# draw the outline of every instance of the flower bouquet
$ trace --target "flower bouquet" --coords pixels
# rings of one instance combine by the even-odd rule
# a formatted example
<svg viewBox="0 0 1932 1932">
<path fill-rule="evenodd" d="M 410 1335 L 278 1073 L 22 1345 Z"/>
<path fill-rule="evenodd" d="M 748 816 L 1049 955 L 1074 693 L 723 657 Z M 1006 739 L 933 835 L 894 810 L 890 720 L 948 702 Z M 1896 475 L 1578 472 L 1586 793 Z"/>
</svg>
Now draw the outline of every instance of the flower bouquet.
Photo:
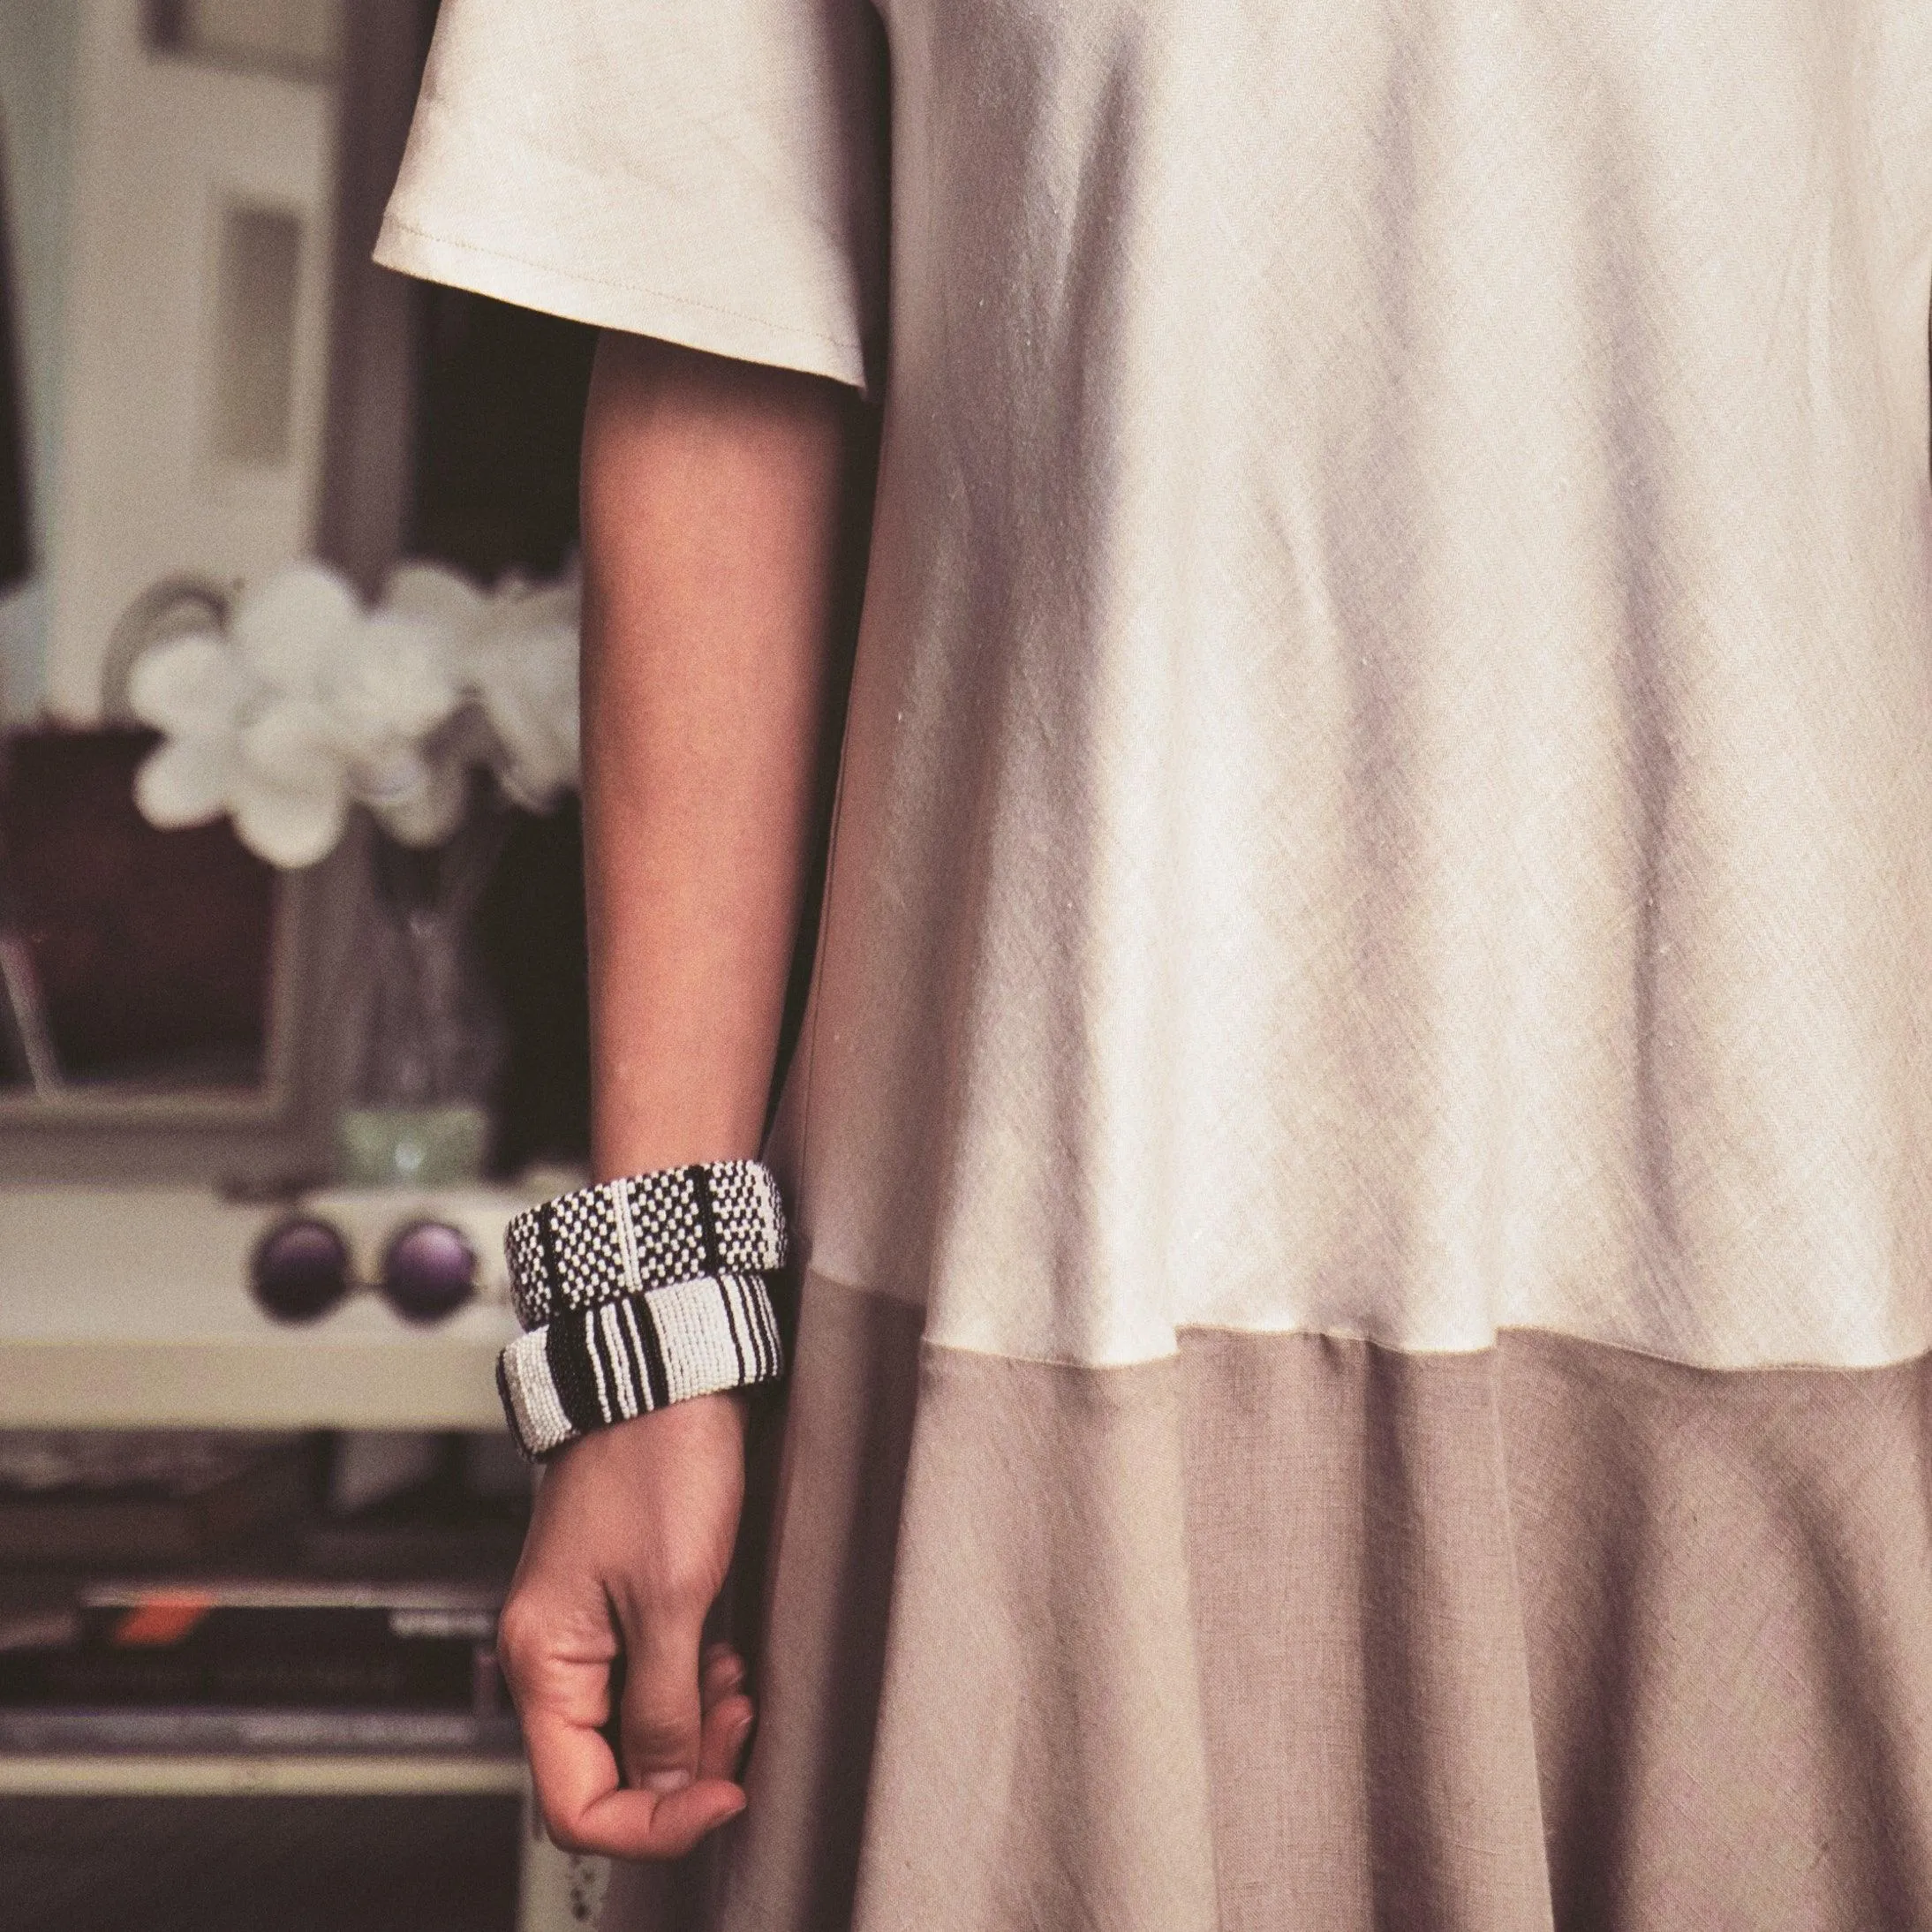
<svg viewBox="0 0 1932 1932">
<path fill-rule="evenodd" d="M 500 1059 L 500 1032 L 474 953 L 473 917 L 504 834 L 507 805 L 545 811 L 578 781 L 578 587 L 574 579 L 542 585 L 511 578 L 487 594 L 452 570 L 426 562 L 399 566 L 372 608 L 332 570 L 306 562 L 238 594 L 222 622 L 151 644 L 134 662 L 127 686 L 131 711 L 164 736 L 136 776 L 137 804 L 157 826 L 192 826 L 228 814 L 247 848 L 285 871 L 313 865 L 335 850 L 358 810 L 371 820 L 366 923 L 351 984 L 354 1102 L 340 1116 L 337 1152 L 345 1180 L 419 1182 L 464 1178 L 480 1168 L 488 1133 L 485 1102 Z"/>
</svg>

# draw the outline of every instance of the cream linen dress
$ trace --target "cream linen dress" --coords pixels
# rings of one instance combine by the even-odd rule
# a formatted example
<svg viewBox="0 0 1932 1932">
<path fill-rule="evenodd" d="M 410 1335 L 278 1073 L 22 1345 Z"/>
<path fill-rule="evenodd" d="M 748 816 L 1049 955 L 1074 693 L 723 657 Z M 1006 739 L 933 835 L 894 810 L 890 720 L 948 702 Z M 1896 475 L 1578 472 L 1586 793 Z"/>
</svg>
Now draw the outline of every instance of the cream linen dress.
<svg viewBox="0 0 1932 1932">
<path fill-rule="evenodd" d="M 870 387 L 887 411 L 881 480 L 814 996 L 778 1136 L 804 1252 L 784 1468 L 774 1505 L 750 1810 L 683 1887 L 703 1922 L 744 1932 L 1317 1932 L 1932 1927 L 1932 518 L 1926 348 L 1932 301 L 1932 3 L 1914 0 L 448 0 L 381 259 L 518 303 Z"/>
</svg>

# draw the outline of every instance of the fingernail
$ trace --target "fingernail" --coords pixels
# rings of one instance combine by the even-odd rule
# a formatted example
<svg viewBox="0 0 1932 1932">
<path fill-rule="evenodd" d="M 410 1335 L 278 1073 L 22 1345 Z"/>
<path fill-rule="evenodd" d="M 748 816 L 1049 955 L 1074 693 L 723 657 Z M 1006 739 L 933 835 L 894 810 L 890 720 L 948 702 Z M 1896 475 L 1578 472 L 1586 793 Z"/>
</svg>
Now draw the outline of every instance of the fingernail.
<svg viewBox="0 0 1932 1932">
<path fill-rule="evenodd" d="M 643 1781 L 644 1789 L 657 1794 L 667 1794 L 686 1788 L 691 1782 L 691 1774 L 684 1769 L 672 1769 L 646 1774 Z"/>
</svg>

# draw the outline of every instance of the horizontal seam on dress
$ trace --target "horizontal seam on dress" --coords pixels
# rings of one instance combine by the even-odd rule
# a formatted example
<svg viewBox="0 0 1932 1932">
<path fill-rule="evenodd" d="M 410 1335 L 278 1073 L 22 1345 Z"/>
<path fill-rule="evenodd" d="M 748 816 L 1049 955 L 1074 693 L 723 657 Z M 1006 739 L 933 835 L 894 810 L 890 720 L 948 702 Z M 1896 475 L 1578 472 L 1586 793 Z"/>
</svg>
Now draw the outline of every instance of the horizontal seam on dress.
<svg viewBox="0 0 1932 1932">
<path fill-rule="evenodd" d="M 1687 1372 L 1722 1377 L 1768 1374 L 1823 1374 L 1849 1376 L 1881 1374 L 1932 1361 L 1932 1346 L 1884 1362 L 1852 1363 L 1789 1361 L 1718 1366 L 1679 1358 L 1640 1347 L 1545 1326 L 1511 1324 L 1498 1328 L 1491 1341 L 1464 1347 L 1422 1347 L 1388 1342 L 1353 1330 L 1304 1327 L 1261 1328 L 1216 1324 L 1187 1324 L 1176 1329 L 1177 1337 L 1224 1337 L 1260 1341 L 1277 1340 L 1341 1341 L 1407 1359 L 1443 1362 L 1469 1360 L 1495 1353 L 1498 1343 L 1509 1337 L 1537 1338 L 1628 1355 Z M 921 1335 L 921 1348 L 1029 1364 L 1093 1372 L 1136 1370 L 1180 1359 L 1181 1349 L 1128 1361 L 1093 1362 L 976 1347 L 970 1344 L 938 1340 Z M 847 1289 L 855 1294 L 876 1294 L 902 1306 L 917 1307 L 879 1290 Z"/>
<path fill-rule="evenodd" d="M 1468 1359 L 1491 1353 L 1505 1336 L 1540 1338 L 1626 1355 L 1687 1371 L 1719 1377 L 1765 1374 L 1864 1375 L 1882 1373 L 1932 1361 L 1932 1345 L 1883 1362 L 1853 1363 L 1796 1361 L 1717 1365 L 1684 1359 L 1634 1345 L 1537 1324 L 1507 1324 L 1497 1329 L 1495 1340 L 1472 1347 L 1425 1348 L 1388 1342 L 1353 1330 L 1300 1326 L 1271 1328 L 1204 1323 L 1181 1325 L 1176 1335 L 1263 1340 L 1348 1341 L 1390 1355 L 1413 1358 Z M 1180 1349 L 1128 1361 L 1094 1362 L 938 1340 L 921 1334 L 921 1348 L 1038 1366 L 1098 1372 L 1139 1369 L 1180 1359 Z M 924 1305 L 885 1289 L 858 1286 L 806 1264 L 798 1272 L 804 1287 L 819 1282 L 845 1294 L 879 1300 L 917 1318 L 924 1314 Z"/>
<path fill-rule="evenodd" d="M 654 285 L 563 269 L 522 255 L 435 232 L 392 213 L 386 219 L 386 224 L 419 239 L 447 247 L 525 268 L 563 282 L 646 295 L 676 306 L 748 322 L 781 335 L 825 344 L 857 354 L 863 352 L 863 344 L 858 341 L 771 321 L 766 317 L 677 294 Z"/>
<path fill-rule="evenodd" d="M 1568 1330 L 1534 1324 L 1500 1324 L 1492 1341 L 1473 1347 L 1430 1348 L 1395 1344 L 1353 1331 L 1306 1328 L 1257 1328 L 1220 1324 L 1189 1324 L 1176 1331 L 1180 1335 L 1226 1336 L 1234 1338 L 1333 1340 L 1355 1342 L 1385 1354 L 1414 1357 L 1468 1358 L 1494 1352 L 1498 1343 L 1508 1337 L 1542 1339 L 1626 1355 L 1690 1372 L 1721 1377 L 1764 1374 L 1819 1373 L 1845 1375 L 1883 1373 L 1932 1360 L 1932 1345 L 1882 1362 L 1850 1363 L 1794 1360 L 1719 1365 L 1673 1356 L 1634 1343 L 1611 1340 Z"/>
</svg>

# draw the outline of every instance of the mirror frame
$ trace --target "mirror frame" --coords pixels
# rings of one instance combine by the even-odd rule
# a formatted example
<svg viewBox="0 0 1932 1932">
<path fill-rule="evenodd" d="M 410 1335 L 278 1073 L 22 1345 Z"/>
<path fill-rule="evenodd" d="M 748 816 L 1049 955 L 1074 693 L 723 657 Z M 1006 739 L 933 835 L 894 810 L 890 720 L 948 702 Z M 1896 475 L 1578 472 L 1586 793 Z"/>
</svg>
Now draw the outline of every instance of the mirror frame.
<svg viewBox="0 0 1932 1932">
<path fill-rule="evenodd" d="M 347 1089 L 343 986 L 366 892 L 365 833 L 358 825 L 322 864 L 277 880 L 262 1083 L 254 1089 L 148 1094 L 83 1090 L 42 1097 L 22 1091 L 0 1092 L 0 1181 L 220 1185 L 265 1192 L 328 1173 L 333 1120 Z M 340 83 L 328 374 L 313 551 L 372 594 L 401 551 L 411 507 L 419 305 L 412 284 L 372 263 L 380 219 L 399 166 L 435 11 L 434 0 L 347 0 Z"/>
</svg>

